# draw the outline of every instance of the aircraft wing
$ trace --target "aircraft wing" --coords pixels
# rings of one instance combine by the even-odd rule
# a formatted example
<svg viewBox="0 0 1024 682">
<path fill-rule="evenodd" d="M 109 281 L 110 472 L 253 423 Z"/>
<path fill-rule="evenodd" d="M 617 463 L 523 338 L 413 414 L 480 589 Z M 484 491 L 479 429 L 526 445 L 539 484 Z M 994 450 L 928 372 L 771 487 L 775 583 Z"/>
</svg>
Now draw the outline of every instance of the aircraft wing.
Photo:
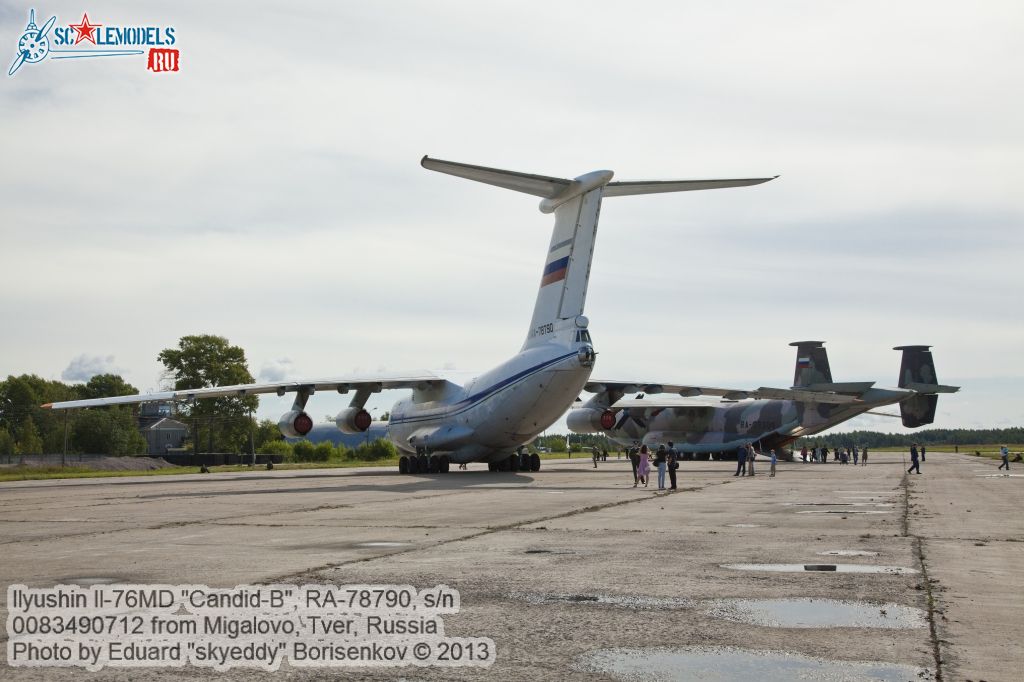
<svg viewBox="0 0 1024 682">
<path fill-rule="evenodd" d="M 243 397 L 251 395 L 276 393 L 279 397 L 291 392 L 305 390 L 314 393 L 318 391 L 336 391 L 340 393 L 362 390 L 373 392 L 391 389 L 425 389 L 446 383 L 445 379 L 432 372 L 424 371 L 400 374 L 355 375 L 330 379 L 235 385 L 193 389 L 183 389 L 153 393 L 59 402 L 46 404 L 41 407 L 57 410 L 137 403 L 176 401 L 225 397 Z"/>
<path fill-rule="evenodd" d="M 827 392 L 805 390 L 762 387 L 750 390 L 700 386 L 667 384 L 644 382 L 629 382 L 592 380 L 585 385 L 584 390 L 594 393 L 617 392 L 625 394 L 634 393 L 643 393 L 647 395 L 673 394 L 688 398 L 704 396 L 716 396 L 728 400 L 759 399 L 781 399 L 815 403 L 842 404 L 859 402 L 856 397 Z M 650 406 L 654 406 L 655 402 L 646 397 L 642 400 Z M 666 403 L 665 406 L 678 406 L 680 403 Z"/>
</svg>

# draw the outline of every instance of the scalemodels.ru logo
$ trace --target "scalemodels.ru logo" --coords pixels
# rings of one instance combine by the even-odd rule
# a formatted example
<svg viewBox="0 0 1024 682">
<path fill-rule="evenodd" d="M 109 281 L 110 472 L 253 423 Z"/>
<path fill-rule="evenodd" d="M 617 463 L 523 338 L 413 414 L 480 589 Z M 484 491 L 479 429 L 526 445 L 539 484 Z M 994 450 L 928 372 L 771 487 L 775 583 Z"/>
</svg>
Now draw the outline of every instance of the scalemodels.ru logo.
<svg viewBox="0 0 1024 682">
<path fill-rule="evenodd" d="M 56 60 L 107 57 L 134 57 L 148 54 L 146 69 L 155 72 L 179 71 L 179 50 L 174 46 L 177 40 L 175 26 L 147 26 L 127 25 L 93 22 L 85 11 L 78 23 L 57 25 L 56 15 L 50 17 L 41 27 L 36 24 L 35 9 L 31 9 L 27 26 L 17 40 L 17 53 L 7 75 L 13 77 L 25 64 L 36 64 L 48 58 Z"/>
</svg>

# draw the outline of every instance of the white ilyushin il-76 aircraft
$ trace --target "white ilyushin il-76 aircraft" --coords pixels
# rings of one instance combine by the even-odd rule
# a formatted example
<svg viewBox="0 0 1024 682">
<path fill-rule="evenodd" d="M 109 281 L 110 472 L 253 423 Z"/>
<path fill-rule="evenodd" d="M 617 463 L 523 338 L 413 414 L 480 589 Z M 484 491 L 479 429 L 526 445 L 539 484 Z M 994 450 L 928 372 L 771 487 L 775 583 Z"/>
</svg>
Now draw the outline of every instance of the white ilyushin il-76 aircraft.
<svg viewBox="0 0 1024 682">
<path fill-rule="evenodd" d="M 368 430 L 372 420 L 364 405 L 372 393 L 393 389 L 411 390 L 411 395 L 400 400 L 390 409 L 387 436 L 403 453 L 399 467 L 403 473 L 447 472 L 451 463 L 487 462 L 492 469 L 540 469 L 539 456 L 517 451 L 558 419 L 572 404 L 588 380 L 596 357 L 583 313 L 602 198 L 607 197 L 748 186 L 763 183 L 773 178 L 706 180 L 612 182 L 613 172 L 605 170 L 590 172 L 571 180 L 482 167 L 424 157 L 420 163 L 424 168 L 541 197 L 540 211 L 554 214 L 554 227 L 526 340 L 519 352 L 498 366 L 462 384 L 430 371 L 185 389 L 148 394 L 54 403 L 45 407 L 63 409 L 162 401 L 180 401 L 259 394 L 295 394 L 293 405 L 279 420 L 279 428 L 287 437 L 305 436 L 314 424 L 305 410 L 307 400 L 319 390 L 354 394 L 349 406 L 336 416 L 336 426 L 346 434 Z"/>
<path fill-rule="evenodd" d="M 933 423 L 939 393 L 955 393 L 959 387 L 938 384 L 930 346 L 896 346 L 903 353 L 897 388 L 876 388 L 873 382 L 833 383 L 827 353 L 821 341 L 803 341 L 790 344 L 798 348 L 793 387 L 747 390 L 664 384 L 591 380 L 584 389 L 598 394 L 571 410 L 566 418 L 569 429 L 577 433 L 603 432 L 617 442 L 628 445 L 642 442 L 650 446 L 671 443 L 685 456 L 733 455 L 738 447 L 753 443 L 764 452 L 774 448 L 781 454 L 783 447 L 802 437 L 814 435 L 854 417 L 886 405 L 899 404 L 902 424 L 910 429 Z M 645 394 L 637 399 L 623 396 L 639 391 Z M 700 396 L 719 397 L 722 402 L 710 402 Z"/>
</svg>

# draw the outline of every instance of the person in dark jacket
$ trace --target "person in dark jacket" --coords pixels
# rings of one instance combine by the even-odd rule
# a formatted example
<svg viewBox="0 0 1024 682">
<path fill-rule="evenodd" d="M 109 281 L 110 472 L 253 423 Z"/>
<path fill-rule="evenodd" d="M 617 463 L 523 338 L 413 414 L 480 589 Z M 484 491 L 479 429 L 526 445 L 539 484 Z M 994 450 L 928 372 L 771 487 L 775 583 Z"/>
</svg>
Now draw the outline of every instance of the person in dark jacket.
<svg viewBox="0 0 1024 682">
<path fill-rule="evenodd" d="M 677 489 L 677 474 L 679 454 L 675 448 L 673 442 L 669 441 L 668 443 L 667 460 L 668 472 L 670 483 L 669 489 L 673 490 Z"/>
<path fill-rule="evenodd" d="M 746 476 L 746 461 L 747 455 L 745 446 L 740 445 L 737 450 L 737 469 L 734 476 Z"/>
<path fill-rule="evenodd" d="M 908 474 L 915 470 L 917 474 L 921 474 L 920 468 L 919 453 L 918 455 L 917 443 L 911 445 L 910 451 L 911 461 L 911 467 L 907 471 Z"/>
</svg>

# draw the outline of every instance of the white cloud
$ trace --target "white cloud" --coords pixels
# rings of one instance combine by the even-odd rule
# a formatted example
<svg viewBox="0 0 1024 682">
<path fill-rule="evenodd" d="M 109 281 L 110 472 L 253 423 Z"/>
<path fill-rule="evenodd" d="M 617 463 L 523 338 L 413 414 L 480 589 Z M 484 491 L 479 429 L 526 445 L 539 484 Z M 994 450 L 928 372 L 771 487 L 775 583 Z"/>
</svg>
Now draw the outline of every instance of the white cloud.
<svg viewBox="0 0 1024 682">
<path fill-rule="evenodd" d="M 114 355 L 102 356 L 97 356 L 82 354 L 73 359 L 61 374 L 61 380 L 75 382 L 86 382 L 94 376 L 101 374 L 119 374 L 123 371 L 116 366 Z"/>
<path fill-rule="evenodd" d="M 257 377 L 258 381 L 271 383 L 283 381 L 296 378 L 294 371 L 294 363 L 288 358 L 281 358 L 276 360 L 267 361 L 262 364 Z"/>
</svg>

